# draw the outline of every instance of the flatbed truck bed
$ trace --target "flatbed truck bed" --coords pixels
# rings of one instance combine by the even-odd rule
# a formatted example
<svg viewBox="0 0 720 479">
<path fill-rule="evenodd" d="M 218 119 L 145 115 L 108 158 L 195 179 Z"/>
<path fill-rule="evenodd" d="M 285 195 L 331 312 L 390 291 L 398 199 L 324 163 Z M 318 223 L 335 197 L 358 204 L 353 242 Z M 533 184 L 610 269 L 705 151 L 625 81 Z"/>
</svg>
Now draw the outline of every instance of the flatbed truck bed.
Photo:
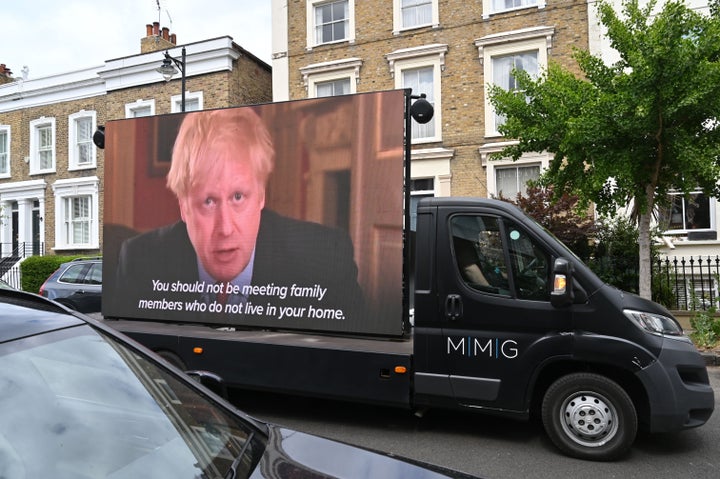
<svg viewBox="0 0 720 479">
<path fill-rule="evenodd" d="M 107 320 L 113 327 L 152 349 L 182 369 L 212 371 L 222 377 L 228 386 L 357 401 L 408 408 L 411 407 L 411 390 L 413 339 L 409 336 L 396 339 L 336 336 L 320 334 L 263 330 L 247 330 L 192 324 L 172 324 L 172 330 L 178 334 L 168 334 L 169 324 L 161 322 L 118 320 Z"/>
</svg>

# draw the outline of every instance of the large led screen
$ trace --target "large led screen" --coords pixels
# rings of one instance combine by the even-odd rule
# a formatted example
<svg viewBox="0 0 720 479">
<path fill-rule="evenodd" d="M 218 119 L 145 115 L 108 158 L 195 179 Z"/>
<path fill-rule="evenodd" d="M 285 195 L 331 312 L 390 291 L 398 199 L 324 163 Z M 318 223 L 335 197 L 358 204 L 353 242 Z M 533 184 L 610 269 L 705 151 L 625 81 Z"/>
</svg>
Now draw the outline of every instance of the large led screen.
<svg viewBox="0 0 720 479">
<path fill-rule="evenodd" d="M 381 92 L 111 121 L 107 124 L 105 141 L 103 314 L 107 317 L 299 330 L 391 335 L 402 334 L 403 310 L 402 268 L 404 91 Z"/>
</svg>

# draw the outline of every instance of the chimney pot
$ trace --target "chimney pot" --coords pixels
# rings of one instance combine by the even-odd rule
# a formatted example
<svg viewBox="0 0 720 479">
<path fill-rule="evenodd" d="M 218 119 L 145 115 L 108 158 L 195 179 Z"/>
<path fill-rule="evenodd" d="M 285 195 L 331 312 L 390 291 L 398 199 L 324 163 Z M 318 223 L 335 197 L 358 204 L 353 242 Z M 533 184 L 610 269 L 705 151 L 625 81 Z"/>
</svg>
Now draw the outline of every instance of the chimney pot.
<svg viewBox="0 0 720 479">
<path fill-rule="evenodd" d="M 160 26 L 159 22 L 154 22 L 153 25 L 153 34 L 155 35 L 159 35 L 160 33 Z"/>
<path fill-rule="evenodd" d="M 147 37 L 152 36 L 153 32 L 153 25 L 151 24 L 147 24 L 146 27 L 146 35 Z"/>
<path fill-rule="evenodd" d="M 173 34 L 170 34 L 170 42 L 173 44 L 177 45 L 177 38 L 175 33 L 171 33 Z"/>
<path fill-rule="evenodd" d="M 167 27 L 163 27 L 162 30 L 162 38 L 169 41 L 169 28 Z"/>
</svg>

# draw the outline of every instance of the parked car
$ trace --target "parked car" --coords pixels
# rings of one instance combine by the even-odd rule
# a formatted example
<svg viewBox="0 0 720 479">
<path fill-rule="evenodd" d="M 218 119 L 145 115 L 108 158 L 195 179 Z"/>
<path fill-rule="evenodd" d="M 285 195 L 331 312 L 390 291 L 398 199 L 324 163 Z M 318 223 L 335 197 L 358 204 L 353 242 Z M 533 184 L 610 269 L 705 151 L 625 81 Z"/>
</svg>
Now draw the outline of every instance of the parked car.
<svg viewBox="0 0 720 479">
<path fill-rule="evenodd" d="M 40 295 L 58 302 L 74 310 L 86 313 L 101 312 L 102 280 L 102 258 L 80 258 L 62 264 L 53 274 L 48 277 L 39 290 Z"/>
<path fill-rule="evenodd" d="M 155 479 L 172 478 L 379 478 L 405 477 L 418 478 L 472 478 L 464 473 L 343 444 L 253 419 L 153 353 L 104 324 L 32 293 L 0 289 L 0 398 L 0 478 L 126 478 L 151 477 Z M 197 378 L 211 377 L 209 373 L 193 372 Z"/>
</svg>

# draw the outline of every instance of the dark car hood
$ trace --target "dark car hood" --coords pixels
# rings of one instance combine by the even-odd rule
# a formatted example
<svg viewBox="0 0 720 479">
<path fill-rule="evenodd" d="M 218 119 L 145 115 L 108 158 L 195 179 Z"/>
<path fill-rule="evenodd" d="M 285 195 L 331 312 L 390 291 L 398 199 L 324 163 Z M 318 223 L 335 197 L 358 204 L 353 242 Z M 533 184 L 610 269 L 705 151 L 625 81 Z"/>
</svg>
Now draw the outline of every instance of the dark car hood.
<svg viewBox="0 0 720 479">
<path fill-rule="evenodd" d="M 271 478 L 313 479 L 338 478 L 403 478 L 424 479 L 454 478 L 471 479 L 475 477 L 463 473 L 386 454 L 371 451 L 357 447 L 280 427 L 268 425 L 269 433 L 268 445 L 260 462 L 251 476 L 252 479 Z"/>
</svg>

